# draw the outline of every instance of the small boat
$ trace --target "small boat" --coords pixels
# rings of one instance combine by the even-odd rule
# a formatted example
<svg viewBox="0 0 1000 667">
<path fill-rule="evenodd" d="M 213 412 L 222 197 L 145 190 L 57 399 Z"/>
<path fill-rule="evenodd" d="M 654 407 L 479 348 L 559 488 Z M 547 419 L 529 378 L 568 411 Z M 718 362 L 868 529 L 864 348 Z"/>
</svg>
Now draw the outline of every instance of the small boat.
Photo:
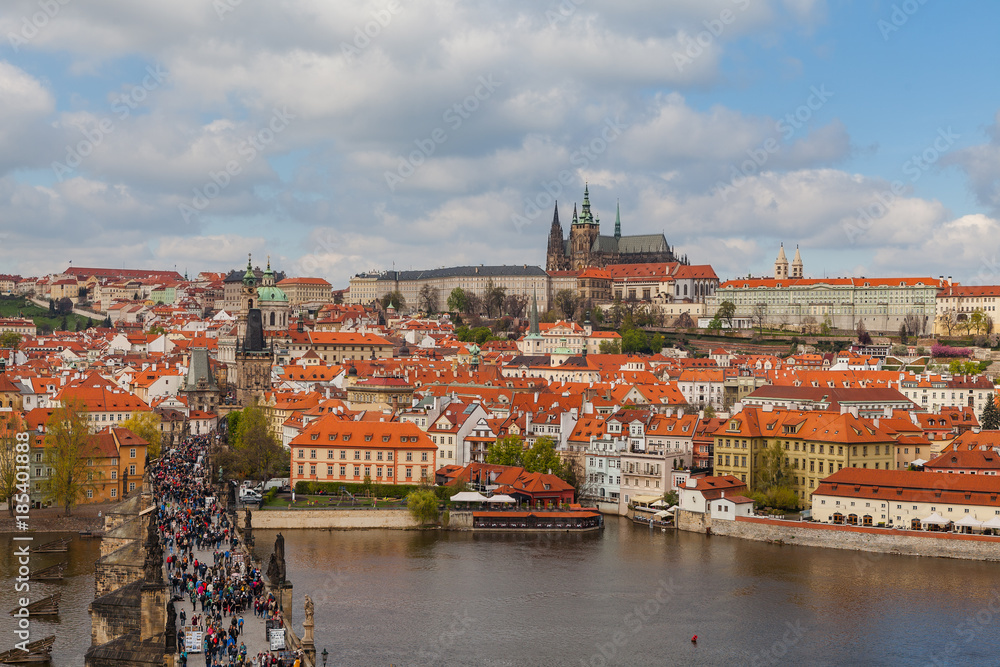
<svg viewBox="0 0 1000 667">
<path fill-rule="evenodd" d="M 31 549 L 33 553 L 48 553 L 67 552 L 72 538 L 62 538 L 64 539 L 55 540 Z"/>
<path fill-rule="evenodd" d="M 78 532 L 82 539 L 86 539 L 97 538 L 101 537 L 101 531 L 89 530 L 83 530 Z"/>
<path fill-rule="evenodd" d="M 55 635 L 51 635 L 40 640 L 27 644 L 25 650 L 17 649 L 13 649 L 0 653 L 0 664 L 7 665 L 36 664 L 47 663 L 51 661 L 51 652 L 55 639 Z"/>
<path fill-rule="evenodd" d="M 31 603 L 26 607 L 31 617 L 49 615 L 58 615 L 59 611 L 59 603 L 61 599 L 61 592 L 55 594 Z M 10 614 L 13 615 L 18 612 L 21 608 L 19 607 L 11 610 Z"/>
<path fill-rule="evenodd" d="M 63 573 L 68 564 L 67 562 L 60 562 L 55 565 L 36 571 L 30 573 L 29 578 L 33 580 L 63 580 Z"/>
</svg>

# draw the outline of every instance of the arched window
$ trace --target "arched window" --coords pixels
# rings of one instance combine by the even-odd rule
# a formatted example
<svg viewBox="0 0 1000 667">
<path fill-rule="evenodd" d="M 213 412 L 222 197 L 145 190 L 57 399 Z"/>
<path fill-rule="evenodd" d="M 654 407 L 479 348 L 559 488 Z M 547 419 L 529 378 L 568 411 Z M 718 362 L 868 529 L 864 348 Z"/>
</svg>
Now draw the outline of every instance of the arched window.
<svg viewBox="0 0 1000 667">
<path fill-rule="evenodd" d="M 275 312 L 272 311 L 270 314 L 270 325 L 273 326 L 275 325 Z"/>
<path fill-rule="evenodd" d="M 248 302 L 248 309 L 252 309 L 254 306 L 253 300 L 251 298 Z"/>
</svg>

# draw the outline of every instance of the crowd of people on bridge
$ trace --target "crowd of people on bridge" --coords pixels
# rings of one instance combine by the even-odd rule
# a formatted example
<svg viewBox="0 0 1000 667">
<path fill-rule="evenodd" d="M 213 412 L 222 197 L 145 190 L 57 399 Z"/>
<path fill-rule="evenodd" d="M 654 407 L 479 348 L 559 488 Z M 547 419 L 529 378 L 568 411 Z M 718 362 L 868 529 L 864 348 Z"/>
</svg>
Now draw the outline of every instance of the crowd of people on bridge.
<svg viewBox="0 0 1000 667">
<path fill-rule="evenodd" d="M 282 611 L 279 603 L 266 588 L 260 568 L 254 566 L 247 550 L 243 549 L 233 521 L 225 512 L 211 485 L 205 461 L 209 444 L 206 436 L 192 438 L 168 452 L 150 467 L 150 477 L 157 502 L 155 520 L 164 546 L 166 573 L 180 626 L 177 633 L 179 665 L 187 665 L 190 638 L 185 636 L 184 628 L 201 634 L 201 647 L 207 667 L 299 667 L 300 659 L 263 651 L 249 656 L 244 627 L 246 613 L 263 619 L 267 627 L 282 627 Z M 191 604 L 191 613 L 187 615 L 186 604 Z"/>
</svg>

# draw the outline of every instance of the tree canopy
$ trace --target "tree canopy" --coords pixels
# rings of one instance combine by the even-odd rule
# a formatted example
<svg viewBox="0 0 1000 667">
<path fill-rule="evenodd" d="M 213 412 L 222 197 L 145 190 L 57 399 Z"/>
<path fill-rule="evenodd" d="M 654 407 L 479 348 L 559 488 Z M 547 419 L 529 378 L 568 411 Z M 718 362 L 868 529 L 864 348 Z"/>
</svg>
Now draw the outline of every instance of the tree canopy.
<svg viewBox="0 0 1000 667">
<path fill-rule="evenodd" d="M 150 458 L 154 459 L 160 457 L 161 443 L 161 433 L 160 429 L 161 419 L 159 415 L 152 411 L 139 411 L 131 413 L 128 419 L 121 423 L 121 427 L 126 428 L 148 443 L 147 452 Z"/>
<path fill-rule="evenodd" d="M 93 480 L 88 480 L 86 474 L 87 462 L 95 452 L 93 443 L 90 437 L 88 414 L 76 400 L 70 399 L 52 413 L 45 439 L 46 466 L 52 470 L 47 485 L 47 498 L 53 502 L 64 507 L 66 517 L 71 514 L 72 509 L 83 496 Z"/>
</svg>

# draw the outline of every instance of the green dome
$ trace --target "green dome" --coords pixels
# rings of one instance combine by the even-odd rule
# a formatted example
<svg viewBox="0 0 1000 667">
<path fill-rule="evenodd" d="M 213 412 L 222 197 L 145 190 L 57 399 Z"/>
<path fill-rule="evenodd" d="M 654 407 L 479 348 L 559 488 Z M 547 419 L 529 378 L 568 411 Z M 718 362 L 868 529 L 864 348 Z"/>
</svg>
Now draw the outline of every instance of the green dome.
<svg viewBox="0 0 1000 667">
<path fill-rule="evenodd" d="M 275 286 L 263 286 L 257 288 L 258 298 L 263 302 L 288 302 L 288 298 L 282 289 Z"/>
</svg>

